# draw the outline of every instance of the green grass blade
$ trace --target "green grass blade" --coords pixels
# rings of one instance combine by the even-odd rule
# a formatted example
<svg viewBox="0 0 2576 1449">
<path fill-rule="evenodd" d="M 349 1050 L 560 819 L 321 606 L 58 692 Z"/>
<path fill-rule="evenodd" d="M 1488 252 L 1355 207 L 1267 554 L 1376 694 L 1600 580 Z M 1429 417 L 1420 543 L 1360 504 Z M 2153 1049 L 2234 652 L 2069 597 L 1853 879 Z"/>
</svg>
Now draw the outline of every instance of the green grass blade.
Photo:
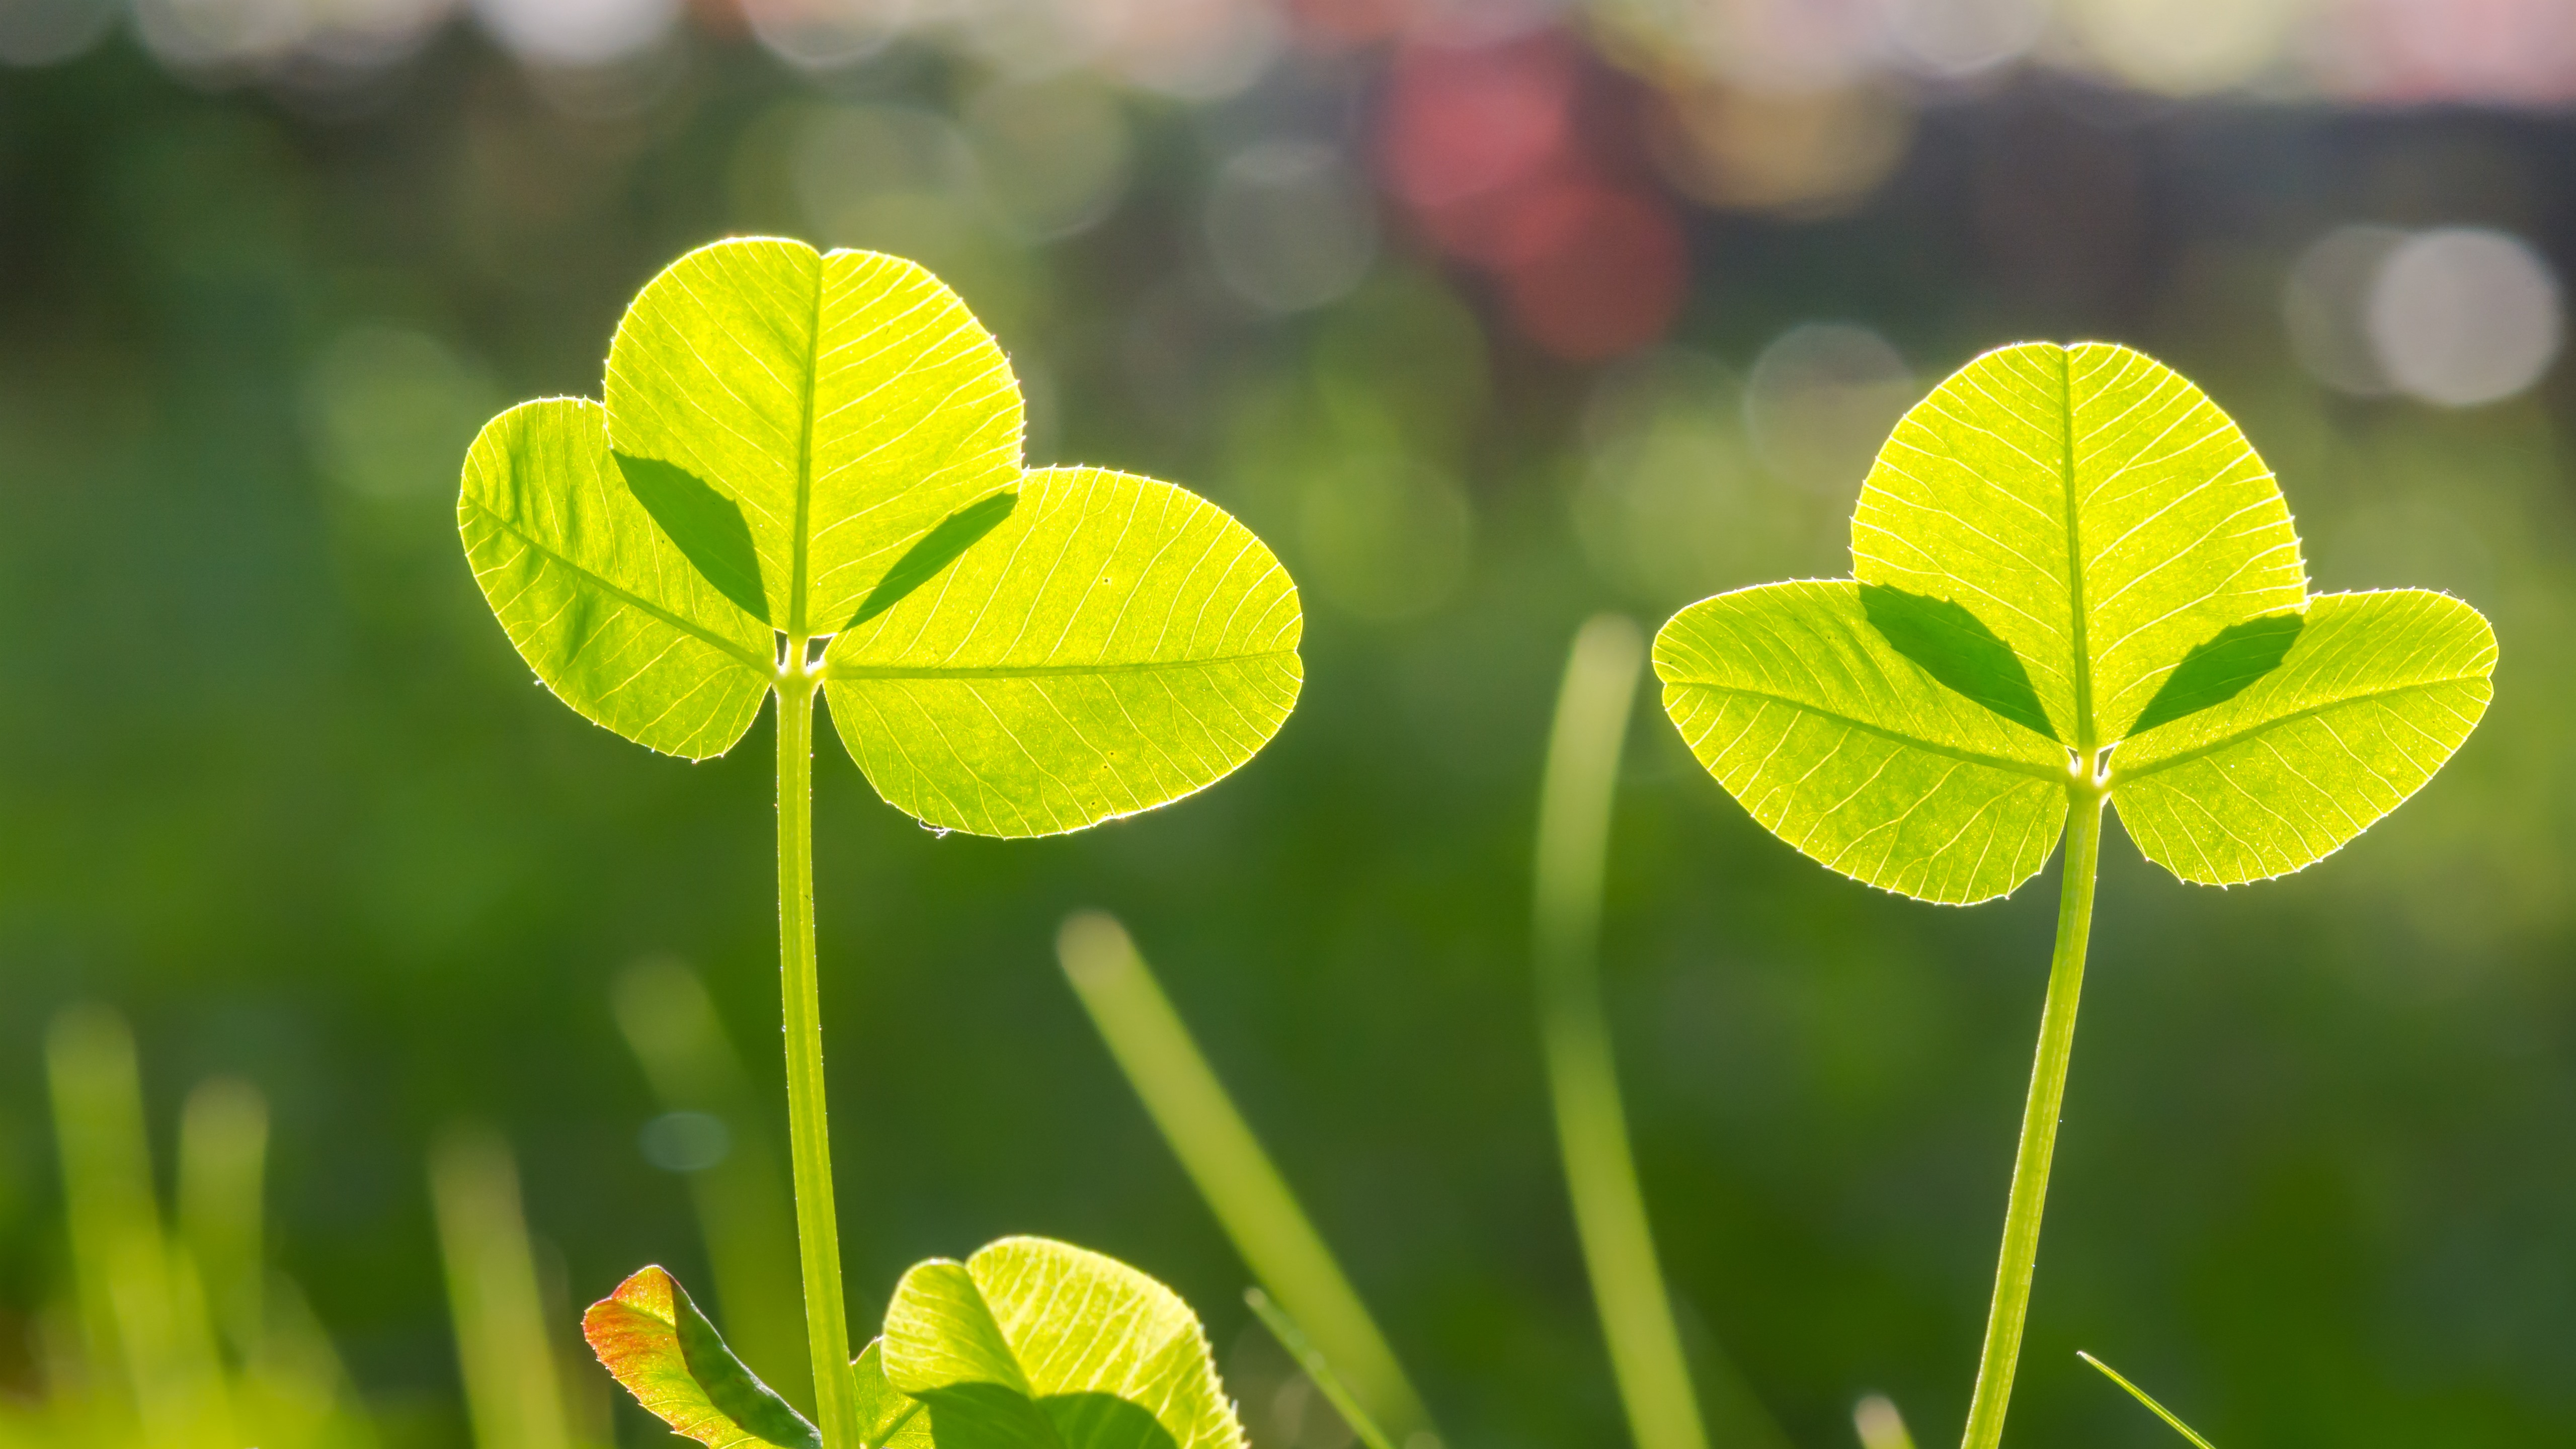
<svg viewBox="0 0 2576 1449">
<path fill-rule="evenodd" d="M 735 1350 L 775 1391 L 809 1412 L 812 1405 L 812 1371 L 800 1326 L 803 1312 L 792 1208 L 763 1110 L 745 1067 L 697 975 L 675 959 L 657 958 L 632 965 L 615 984 L 614 1007 L 619 1024 L 664 1110 L 706 1112 L 725 1124 L 730 1145 L 723 1159 L 686 1177 L 714 1272 L 716 1293 Z"/>
<path fill-rule="evenodd" d="M 2214 1449 L 2211 1444 L 2155 1399 L 2109 1366 L 2089 1353 L 2079 1349 L 2078 1356 L 2126 1391 L 2143 1405 L 2173 1428 L 2198 1449 Z"/>
<path fill-rule="evenodd" d="M 486 1129 L 453 1128 L 433 1148 L 430 1164 L 432 1196 L 475 1449 L 569 1449 L 575 1443 L 544 1313 L 533 1253 L 523 1217 L 517 1173 L 506 1143 Z"/>
<path fill-rule="evenodd" d="M 1854 1429 L 1863 1449 L 1915 1449 L 1914 1441 L 1894 1402 L 1884 1395 L 1872 1393 L 1855 1402 L 1853 1411 Z"/>
<path fill-rule="evenodd" d="M 145 1442 L 211 1449 L 234 1437 L 229 1388 L 195 1267 L 165 1233 L 153 1181 L 138 1062 L 130 1033 L 117 1015 L 101 1007 L 74 1007 L 57 1016 L 47 1038 L 47 1064 L 57 1123 L 88 1358 L 95 1369 L 119 1379 Z"/>
<path fill-rule="evenodd" d="M 1543 784 L 1536 849 L 1533 934 L 1541 1026 L 1558 1133 L 1577 1227 L 1619 1390 L 1638 1449 L 1706 1449 L 1707 1435 L 1657 1257 L 1630 1146 L 1597 979 L 1598 929 L 1616 776 L 1644 651 L 1637 628 L 1627 619 L 1605 615 L 1588 622 L 1577 637 L 1560 695 Z"/>
<path fill-rule="evenodd" d="M 1320 1390 L 1368 1449 L 1395 1449 L 1392 1440 L 1361 1407 L 1327 1359 L 1297 1325 L 1261 1288 L 1247 1288 L 1244 1301 Z"/>
<path fill-rule="evenodd" d="M 1068 918 L 1057 942 L 1064 969 L 1131 1085 L 1256 1278 L 1313 1334 L 1323 1353 L 1350 1381 L 1354 1396 L 1404 1444 L 1433 1429 L 1427 1410 L 1372 1316 L 1206 1060 L 1122 927 L 1105 914 L 1087 913 Z"/>
<path fill-rule="evenodd" d="M 181 1238 L 192 1258 L 212 1312 L 244 1363 L 261 1359 L 264 1318 L 263 1180 L 268 1138 L 268 1106 L 257 1089 L 235 1078 L 217 1078 L 200 1083 L 189 1095 L 182 1114 L 179 1150 L 179 1219 Z"/>
</svg>

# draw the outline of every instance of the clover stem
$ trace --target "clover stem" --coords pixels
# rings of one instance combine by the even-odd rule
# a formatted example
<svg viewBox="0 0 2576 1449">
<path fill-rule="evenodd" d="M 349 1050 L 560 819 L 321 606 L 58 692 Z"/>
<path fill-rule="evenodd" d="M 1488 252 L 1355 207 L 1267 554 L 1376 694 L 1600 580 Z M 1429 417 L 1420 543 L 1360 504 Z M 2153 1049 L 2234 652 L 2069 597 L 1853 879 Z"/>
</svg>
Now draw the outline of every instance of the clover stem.
<svg viewBox="0 0 2576 1449">
<path fill-rule="evenodd" d="M 816 681 L 803 670 L 785 670 L 777 683 L 777 734 L 778 854 L 783 1008 L 794 1197 L 816 1402 L 825 1449 L 861 1449 L 848 1372 L 850 1358 L 827 1130 L 811 862 L 811 741 Z M 800 640 L 786 657 L 801 660 L 804 650 Z"/>
<path fill-rule="evenodd" d="M 2073 1041 L 2095 890 L 2102 808 L 2108 795 L 2087 781 L 2069 786 L 2070 812 L 2058 924 L 2033 1075 L 2028 1090 L 1997 1273 L 1979 1370 L 1963 1442 L 1964 1449 L 1995 1449 L 2001 1437 L 2029 1303 L 2048 1180 Z"/>
</svg>

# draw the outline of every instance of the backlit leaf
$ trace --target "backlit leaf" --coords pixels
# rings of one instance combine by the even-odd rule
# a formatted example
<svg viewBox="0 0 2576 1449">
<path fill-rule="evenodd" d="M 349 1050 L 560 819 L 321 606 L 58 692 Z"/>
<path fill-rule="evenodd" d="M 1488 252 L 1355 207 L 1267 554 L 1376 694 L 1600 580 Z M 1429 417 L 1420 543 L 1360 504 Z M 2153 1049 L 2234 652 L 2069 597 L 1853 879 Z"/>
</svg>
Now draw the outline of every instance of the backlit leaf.
<svg viewBox="0 0 2576 1449">
<path fill-rule="evenodd" d="M 1867 479 L 1852 523 L 1855 577 L 1966 606 L 2022 657 L 2058 738 L 2083 750 L 2120 739 L 2188 649 L 2249 616 L 2299 608 L 2305 597 L 2305 575 L 2289 513 L 2268 469 L 2226 415 L 2181 376 L 2128 348 L 2087 342 L 2070 347 L 2032 343 L 1985 354 L 1951 377 L 1900 420 Z"/>
<path fill-rule="evenodd" d="M 844 744 L 887 800 L 932 826 L 1007 837 L 1060 833 L 1157 806 L 1203 788 L 1244 763 L 1280 729 L 1301 688 L 1299 594 L 1266 546 L 1221 510 L 1174 485 L 1093 468 L 1022 469 L 1022 400 L 1005 356 L 950 290 L 901 258 L 750 238 L 716 243 L 685 255 L 645 286 L 619 325 L 601 404 L 561 399 L 515 409 L 490 423 L 469 459 L 459 514 L 469 556 L 497 615 L 543 680 L 584 715 L 650 747 L 698 759 L 725 751 L 746 732 L 766 690 L 821 687 Z"/>
<path fill-rule="evenodd" d="M 660 1267 L 647 1267 L 630 1276 L 611 1297 L 594 1304 L 583 1316 L 584 1335 L 601 1361 L 638 1402 L 681 1434 L 717 1449 L 743 1445 L 770 1445 L 790 1449 L 820 1449 L 816 1429 L 766 1387 L 732 1353 L 675 1279 Z"/>
<path fill-rule="evenodd" d="M 2279 666 L 2224 702 L 2142 734 L 2113 753 L 2114 799 L 2124 825 L 2149 858 L 2195 883 L 2233 884 L 2296 871 L 2338 848 L 2416 791 L 2466 739 L 2490 700 L 2496 647 L 2492 631 L 2478 612 L 2452 598 L 2420 590 L 2319 596 Z"/>
<path fill-rule="evenodd" d="M 630 490 L 611 456 L 603 411 L 597 403 L 559 398 L 514 406 L 488 423 L 468 454 L 459 504 L 459 526 L 476 579 L 512 641 L 548 687 L 582 715 L 640 744 L 692 759 L 723 753 L 748 729 L 768 686 L 772 633 L 694 567 Z"/>
<path fill-rule="evenodd" d="M 872 1340 L 850 1367 L 858 1427 L 864 1438 L 865 1449 L 929 1449 L 934 1444 L 929 1417 L 921 1402 L 895 1389 L 886 1379 L 883 1367 L 883 1339 Z"/>
<path fill-rule="evenodd" d="M 835 638 L 827 653 L 826 695 L 841 738 L 883 796 L 930 825 L 1000 836 L 1049 835 L 1150 808 L 1202 788 L 1245 762 L 1281 727 L 1302 686 L 1297 589 L 1264 544 L 1220 509 L 1172 485 L 1103 469 L 1063 468 L 1028 471 L 1015 508 L 934 580 Z"/>
<path fill-rule="evenodd" d="M 1706 600 L 1675 615 L 1656 641 L 1666 706 L 1698 757 L 1759 821 L 1814 858 L 1872 885 L 1954 904 L 2005 893 L 2045 865 L 2071 800 L 2103 790 L 2147 855 L 2189 881 L 2228 884 L 2294 871 L 2332 851 L 2407 798 L 2465 741 L 2489 698 L 2495 640 L 2475 610 L 2441 595 L 2401 592 L 2307 598 L 2297 535 L 2269 471 L 2218 407 L 2171 371 L 2124 347 L 2026 344 L 1984 355 L 1950 378 L 1900 421 L 1867 480 L 1853 519 L 1854 580 L 1764 586 Z"/>
<path fill-rule="evenodd" d="M 1870 621 L 1860 585 L 1846 581 L 1769 584 L 1708 599 L 1683 610 L 1658 634 L 1653 657 L 1668 710 L 1697 757 L 1761 823 L 1818 861 L 1873 885 L 1934 901 L 1965 904 L 2007 892 L 2046 863 L 2067 807 L 2065 750 L 2047 738 L 1964 697 L 1896 649 Z"/>
<path fill-rule="evenodd" d="M 932 1259 L 905 1274 L 887 1314 L 883 1347 L 886 1379 L 895 1389 L 925 1403 L 938 1449 L 1244 1449 L 1245 1435 L 1220 1384 L 1203 1330 L 1188 1306 L 1157 1280 L 1105 1256 L 1044 1239 L 1007 1238 L 985 1247 L 964 1263 Z"/>
<path fill-rule="evenodd" d="M 618 453 L 676 471 L 739 512 L 739 522 L 701 508 L 694 521 L 717 528 L 682 543 L 697 558 L 723 557 L 736 528 L 749 537 L 768 607 L 765 621 L 794 636 L 838 630 L 917 539 L 969 502 L 1012 486 L 1019 471 L 1023 412 L 1019 390 L 1000 347 L 951 291 L 914 262 L 868 252 L 818 253 L 799 241 L 748 239 L 718 243 L 687 254 L 652 281 L 628 308 L 611 348 L 604 394 Z"/>
</svg>

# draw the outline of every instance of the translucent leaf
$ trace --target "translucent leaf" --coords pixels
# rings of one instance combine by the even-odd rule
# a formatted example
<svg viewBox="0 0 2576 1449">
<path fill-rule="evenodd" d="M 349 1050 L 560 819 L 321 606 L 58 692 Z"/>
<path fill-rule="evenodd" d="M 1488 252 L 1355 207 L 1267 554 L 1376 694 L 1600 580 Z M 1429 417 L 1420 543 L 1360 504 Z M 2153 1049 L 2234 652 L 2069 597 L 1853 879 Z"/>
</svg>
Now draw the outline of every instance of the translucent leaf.
<svg viewBox="0 0 2576 1449">
<path fill-rule="evenodd" d="M 747 730 L 765 689 L 810 687 L 811 644 L 828 641 L 823 685 L 841 738 L 886 799 L 932 826 L 1002 836 L 1057 834 L 1162 804 L 1205 787 L 1246 761 L 1279 730 L 1302 685 L 1298 592 L 1262 543 L 1219 509 L 1172 485 L 1094 469 L 1021 469 L 1022 400 L 1005 356 L 952 292 L 901 258 L 750 238 L 691 251 L 645 286 L 619 325 L 601 404 L 563 400 L 514 409 L 489 425 L 469 460 L 459 522 L 486 594 L 522 652 L 557 693 L 587 717 L 654 748 L 698 759 L 725 751 Z"/>
<path fill-rule="evenodd" d="M 2306 577 L 2288 511 L 2268 469 L 2227 416 L 2181 376 L 2129 348 L 2093 342 L 2064 347 L 2040 342 L 1989 352 L 1955 374 L 1901 419 L 1871 471 L 1852 521 L 1856 578 L 1964 605 L 2023 659 L 2057 737 L 2084 750 L 2120 739 L 2188 649 L 2244 618 L 2301 607 Z"/>
<path fill-rule="evenodd" d="M 2296 871 L 2340 847 L 2419 789 L 2466 739 L 2490 700 L 2496 648 L 2493 632 L 2476 610 L 2446 596 L 2421 590 L 2319 596 L 2279 666 L 2221 703 L 2148 731 L 2113 753 L 2113 797 L 2124 825 L 2148 857 L 2191 882 L 2233 884 Z"/>
<path fill-rule="evenodd" d="M 743 1445 L 773 1445 L 788 1449 L 820 1449 L 817 1431 L 736 1359 L 675 1279 L 660 1267 L 646 1267 L 628 1278 L 611 1297 L 595 1304 L 583 1315 L 584 1335 L 601 1361 L 638 1402 L 683 1435 L 717 1449 Z"/>
<path fill-rule="evenodd" d="M 885 1377 L 883 1366 L 883 1338 L 872 1341 L 850 1367 L 856 1407 L 855 1415 L 866 1449 L 930 1449 L 934 1442 L 929 1417 L 920 1402 L 892 1387 Z"/>
<path fill-rule="evenodd" d="M 752 239 L 720 242 L 686 254 L 647 285 L 627 311 L 611 348 L 604 394 L 618 454 L 657 467 L 663 493 L 689 505 L 657 511 L 684 549 L 732 592 L 756 576 L 770 624 L 794 636 L 828 634 L 843 626 L 891 567 L 929 530 L 970 502 L 1011 486 L 1018 476 L 1023 420 L 1021 396 L 1002 350 L 957 297 L 926 270 L 904 259 L 853 250 L 820 254 L 799 241 Z"/>
<path fill-rule="evenodd" d="M 690 562 L 630 490 L 610 454 L 604 410 L 596 403 L 558 398 L 515 406 L 487 423 L 468 454 L 459 503 L 459 528 L 478 583 L 513 643 L 549 689 L 584 716 L 654 750 L 695 759 L 720 754 L 742 736 L 758 711 L 770 674 L 771 630 L 733 603 Z"/>
<path fill-rule="evenodd" d="M 2008 891 L 2046 863 L 2071 798 L 2105 790 L 2148 856 L 2189 881 L 2226 884 L 2294 871 L 2334 850 L 2418 789 L 2468 735 L 2488 700 L 2495 640 L 2474 609 L 2438 595 L 2408 592 L 2307 598 L 2298 541 L 2272 476 L 2224 413 L 2173 372 L 2124 347 L 2021 344 L 1976 358 L 1904 417 L 1882 451 L 1853 515 L 1854 580 L 1765 586 L 1704 601 L 1673 617 L 1656 643 L 1667 708 L 1704 765 L 1766 826 L 1833 869 L 1930 901 L 1970 902 Z"/>
<path fill-rule="evenodd" d="M 1667 708 L 1696 756 L 1760 822 L 1812 858 L 1872 885 L 1929 900 L 1967 904 L 2005 893 L 2045 865 L 2067 808 L 2065 751 L 2051 740 L 1966 698 L 1899 651 L 1870 621 L 1861 586 L 1847 580 L 1764 585 L 1704 600 L 1675 615 L 1656 639 L 1654 660 Z"/>
<path fill-rule="evenodd" d="M 1200 789 L 1244 763 L 1282 726 L 1302 686 L 1297 588 L 1262 542 L 1220 509 L 1175 486 L 1104 469 L 1030 470 L 1014 507 L 940 574 L 835 638 L 827 653 L 826 693 L 836 728 L 877 789 L 893 804 L 932 825 L 1003 837 L 1053 834 L 1150 808 Z"/>
<path fill-rule="evenodd" d="M 1217 1377 L 1203 1329 L 1190 1309 L 1162 1283 L 1105 1256 L 1040 1238 L 1008 1238 L 989 1245 L 963 1263 L 935 1259 L 912 1268 L 899 1284 L 886 1318 L 883 1362 L 889 1384 L 926 1404 L 938 1449 L 1242 1449 L 1246 1438 Z"/>
</svg>

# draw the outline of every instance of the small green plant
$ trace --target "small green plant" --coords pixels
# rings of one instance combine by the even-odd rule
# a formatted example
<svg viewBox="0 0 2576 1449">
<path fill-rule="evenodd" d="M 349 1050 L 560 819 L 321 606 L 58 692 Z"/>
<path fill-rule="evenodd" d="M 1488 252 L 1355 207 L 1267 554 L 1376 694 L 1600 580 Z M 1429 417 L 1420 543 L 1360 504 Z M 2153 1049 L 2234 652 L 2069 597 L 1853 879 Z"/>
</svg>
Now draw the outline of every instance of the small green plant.
<svg viewBox="0 0 2576 1449">
<path fill-rule="evenodd" d="M 2339 848 L 2422 786 L 2467 737 L 2488 704 L 2496 643 L 2484 618 L 2455 598 L 2413 590 L 2311 596 L 2290 514 L 2271 474 L 2226 414 L 2181 376 L 2126 347 L 2022 344 L 1976 358 L 1901 419 L 1867 479 L 1853 519 L 1854 577 L 1753 587 L 1694 603 L 1666 624 L 1653 651 L 1667 710 L 1697 757 L 1758 821 L 1815 860 L 1866 883 L 1922 900 L 1965 905 L 2005 894 L 2040 871 L 2063 835 L 2068 838 L 2057 933 L 1983 1351 L 1964 1439 L 1967 1449 L 1992 1449 L 2000 1439 L 2022 1335 L 2085 958 L 2103 813 L 2112 804 L 2145 856 L 2187 881 L 2228 886 L 2297 871 Z"/>
<path fill-rule="evenodd" d="M 824 1449 L 881 1445 L 868 1415 L 882 1399 L 849 1355 L 826 1126 L 811 875 L 811 731 L 819 693 L 846 748 L 883 798 L 931 828 L 1014 838 L 1060 833 L 1151 808 L 1201 789 L 1247 761 L 1282 725 L 1302 685 L 1298 592 L 1267 547 L 1223 511 L 1172 484 L 1091 467 L 1024 468 L 1022 398 L 1004 352 L 945 285 L 908 260 L 748 238 L 691 251 L 646 285 L 616 329 L 601 402 L 556 398 L 516 406 L 487 424 L 466 458 L 458 522 L 475 575 L 511 640 L 547 687 L 584 716 L 653 750 L 699 760 L 739 741 L 767 697 L 776 698 L 779 901 L 792 1172 L 811 1368 Z M 933 1333 L 937 1318 L 906 1318 L 893 1381 L 929 1392 L 942 1363 L 989 1359 L 992 1344 Z M 1112 1331 L 1102 1300 L 1000 1319 L 1008 1334 Z M 963 1389 L 933 1403 L 928 1423 L 968 1422 Z M 1098 1285 L 1116 1276 L 1085 1258 L 1062 1279 Z M 1015 1264 L 1037 1250 L 1012 1246 L 973 1260 Z M 786 1421 L 757 1414 L 740 1433 L 755 1439 Z"/>
</svg>

